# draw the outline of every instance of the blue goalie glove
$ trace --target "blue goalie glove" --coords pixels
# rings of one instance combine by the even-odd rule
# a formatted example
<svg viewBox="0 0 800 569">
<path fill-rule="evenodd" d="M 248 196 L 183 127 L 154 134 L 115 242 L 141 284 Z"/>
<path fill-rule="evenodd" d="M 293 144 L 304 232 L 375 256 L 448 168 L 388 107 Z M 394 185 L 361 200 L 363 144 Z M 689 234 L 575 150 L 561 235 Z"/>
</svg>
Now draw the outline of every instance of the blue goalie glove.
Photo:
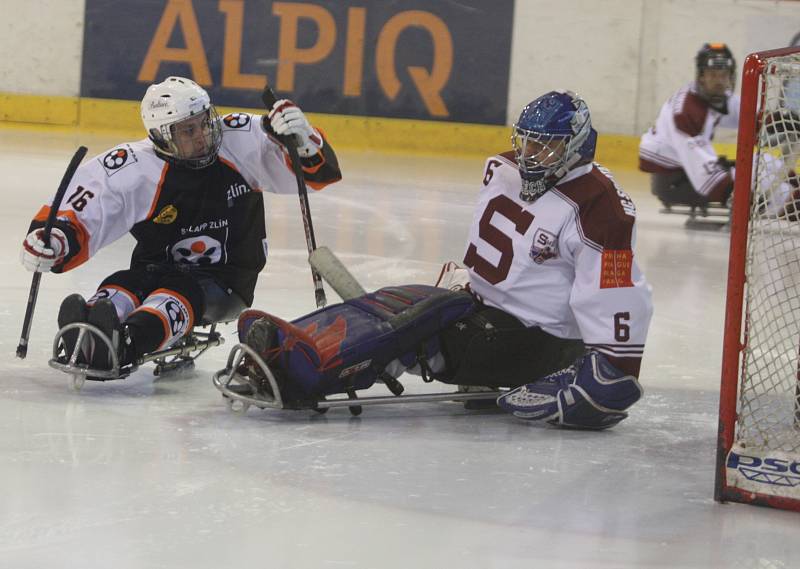
<svg viewBox="0 0 800 569">
<path fill-rule="evenodd" d="M 611 364 L 605 356 L 598 352 L 590 352 L 571 366 L 511 391 L 498 398 L 497 403 L 503 409 L 522 419 L 546 421 L 551 424 L 572 428 L 601 430 L 614 426 L 628 416 L 626 410 L 641 398 L 643 389 L 635 377 L 625 374 Z"/>
</svg>

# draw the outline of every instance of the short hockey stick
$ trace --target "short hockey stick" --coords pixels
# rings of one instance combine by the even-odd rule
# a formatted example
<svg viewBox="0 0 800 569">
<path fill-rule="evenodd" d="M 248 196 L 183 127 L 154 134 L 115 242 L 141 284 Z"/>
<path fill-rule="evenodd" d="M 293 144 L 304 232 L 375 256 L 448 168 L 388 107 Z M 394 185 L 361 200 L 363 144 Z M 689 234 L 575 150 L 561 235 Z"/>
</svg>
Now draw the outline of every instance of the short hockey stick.
<svg viewBox="0 0 800 569">
<path fill-rule="evenodd" d="M 316 248 L 316 244 L 308 197 L 307 189 L 298 152 L 295 137 L 291 136 L 280 137 L 289 154 L 297 184 L 301 213 L 309 256 Z M 314 282 L 316 306 L 320 308 L 325 306 L 327 302 L 322 279 L 318 272 L 312 267 L 312 277 Z M 262 93 L 262 102 L 268 111 L 272 108 L 277 99 L 268 84 Z"/>
<path fill-rule="evenodd" d="M 80 146 L 70 162 L 63 176 L 52 203 L 48 217 L 45 224 L 42 239 L 45 244 L 49 243 L 51 233 L 57 214 L 66 191 L 76 170 L 85 156 L 88 150 L 85 146 Z M 16 350 L 16 356 L 22 359 L 26 358 L 31 325 L 38 294 L 42 272 L 35 272 L 32 279 L 20 342 Z"/>
</svg>

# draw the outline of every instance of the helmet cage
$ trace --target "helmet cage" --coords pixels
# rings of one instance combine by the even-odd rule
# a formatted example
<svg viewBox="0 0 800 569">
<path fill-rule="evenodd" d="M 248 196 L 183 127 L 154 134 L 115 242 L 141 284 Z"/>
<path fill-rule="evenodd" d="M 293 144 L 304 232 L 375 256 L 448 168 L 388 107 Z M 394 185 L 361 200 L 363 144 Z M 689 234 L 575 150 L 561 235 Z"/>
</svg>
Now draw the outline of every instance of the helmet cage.
<svg viewBox="0 0 800 569">
<path fill-rule="evenodd" d="M 527 107 L 517 123 L 513 126 L 511 140 L 523 184 L 520 198 L 526 201 L 534 201 L 553 186 L 573 168 L 592 159 L 594 154 L 594 139 L 589 141 L 593 131 L 586 103 L 575 94 L 567 91 L 565 94 L 571 97 L 571 102 L 574 108 L 568 127 L 561 132 L 543 132 L 522 127 L 521 123 L 527 111 L 536 101 Z"/>
<path fill-rule="evenodd" d="M 200 125 L 195 124 L 197 120 L 197 114 L 182 118 L 170 123 L 163 123 L 157 128 L 151 128 L 149 132 L 150 138 L 160 152 L 179 164 L 194 169 L 204 168 L 215 161 L 222 141 L 222 134 L 220 118 L 213 105 L 201 112 L 205 115 Z M 194 136 L 193 129 L 199 126 L 203 129 L 204 149 L 200 152 L 187 151 L 187 145 L 182 145 L 177 142 L 183 138 L 190 138 Z"/>
<path fill-rule="evenodd" d="M 141 104 L 141 116 L 146 130 L 161 157 L 174 163 L 191 168 L 198 169 L 207 166 L 215 161 L 222 139 L 222 129 L 219 117 L 210 100 L 208 93 L 193 80 L 175 76 L 170 76 L 160 83 L 151 85 L 147 90 Z M 199 144 L 200 138 L 195 128 L 202 129 L 203 144 Z"/>
<path fill-rule="evenodd" d="M 695 57 L 696 77 L 697 88 L 700 95 L 711 104 L 712 107 L 727 114 L 727 105 L 728 93 L 723 95 L 708 93 L 700 82 L 703 75 L 706 70 L 727 70 L 730 78 L 730 90 L 733 90 L 736 84 L 736 64 L 734 56 L 726 44 L 720 43 L 708 43 L 703 45 Z"/>
<path fill-rule="evenodd" d="M 547 177 L 551 173 L 557 171 L 566 161 L 567 156 L 572 148 L 571 144 L 575 137 L 570 136 L 562 136 L 535 132 L 515 127 L 511 137 L 517 163 L 523 175 L 529 179 Z"/>
</svg>

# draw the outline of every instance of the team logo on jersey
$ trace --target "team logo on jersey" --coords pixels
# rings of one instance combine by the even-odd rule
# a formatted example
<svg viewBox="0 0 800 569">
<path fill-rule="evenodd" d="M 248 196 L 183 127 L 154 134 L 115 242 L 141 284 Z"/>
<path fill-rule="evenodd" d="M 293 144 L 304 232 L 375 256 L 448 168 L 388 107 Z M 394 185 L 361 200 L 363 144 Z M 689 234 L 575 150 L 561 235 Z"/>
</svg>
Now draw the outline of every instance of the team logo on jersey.
<svg viewBox="0 0 800 569">
<path fill-rule="evenodd" d="M 242 129 L 249 130 L 251 119 L 249 115 L 244 113 L 232 113 L 227 115 L 222 120 L 226 127 L 233 129 Z"/>
<path fill-rule="evenodd" d="M 250 187 L 246 184 L 242 184 L 232 183 L 227 190 L 227 201 L 230 208 L 234 199 L 251 191 Z"/>
<path fill-rule="evenodd" d="M 529 254 L 533 261 L 537 264 L 541 264 L 547 260 L 554 258 L 558 256 L 558 239 L 556 235 L 543 229 L 537 229 L 534 235 L 533 242 Z"/>
<path fill-rule="evenodd" d="M 153 223 L 160 224 L 169 224 L 173 223 L 176 219 L 178 215 L 178 211 L 175 206 L 170 204 L 171 205 L 166 206 L 160 211 L 156 217 L 152 219 Z"/>
<path fill-rule="evenodd" d="M 126 146 L 114 149 L 108 152 L 102 159 L 98 159 L 101 163 L 105 170 L 107 175 L 110 176 L 114 174 L 124 167 L 134 163 L 138 161 L 134 152 L 130 145 L 124 145 Z"/>
<path fill-rule="evenodd" d="M 175 244 L 172 249 L 172 254 L 175 261 L 182 264 L 207 265 L 219 263 L 222 257 L 222 246 L 219 241 L 206 235 L 200 235 L 184 239 Z"/>
</svg>

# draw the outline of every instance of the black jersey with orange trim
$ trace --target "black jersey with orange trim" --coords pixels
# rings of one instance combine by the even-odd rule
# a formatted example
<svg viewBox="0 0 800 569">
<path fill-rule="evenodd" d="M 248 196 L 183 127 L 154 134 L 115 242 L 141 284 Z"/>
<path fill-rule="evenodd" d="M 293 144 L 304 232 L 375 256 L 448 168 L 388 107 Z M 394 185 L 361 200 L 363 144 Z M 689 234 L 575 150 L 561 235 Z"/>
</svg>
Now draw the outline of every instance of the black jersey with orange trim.
<svg viewBox="0 0 800 569">
<path fill-rule="evenodd" d="M 297 189 L 295 176 L 285 157 L 285 149 L 261 128 L 261 116 L 235 112 L 222 118 L 223 138 L 218 160 L 206 168 L 194 170 L 166 162 L 158 156 L 149 140 L 121 144 L 91 159 L 80 166 L 71 182 L 57 216 L 57 226 L 64 230 L 69 240 L 69 255 L 53 272 L 67 271 L 83 263 L 102 248 L 130 232 L 137 241 L 131 259 L 132 269 L 150 264 L 173 264 L 210 274 L 251 303 L 258 274 L 266 262 L 267 246 L 262 191 L 294 195 Z M 323 148 L 313 160 L 304 161 L 304 176 L 311 187 L 319 189 L 342 178 L 336 157 L 328 142 L 324 141 Z M 43 226 L 50 208 L 47 204 L 37 213 L 30 229 Z"/>
</svg>

